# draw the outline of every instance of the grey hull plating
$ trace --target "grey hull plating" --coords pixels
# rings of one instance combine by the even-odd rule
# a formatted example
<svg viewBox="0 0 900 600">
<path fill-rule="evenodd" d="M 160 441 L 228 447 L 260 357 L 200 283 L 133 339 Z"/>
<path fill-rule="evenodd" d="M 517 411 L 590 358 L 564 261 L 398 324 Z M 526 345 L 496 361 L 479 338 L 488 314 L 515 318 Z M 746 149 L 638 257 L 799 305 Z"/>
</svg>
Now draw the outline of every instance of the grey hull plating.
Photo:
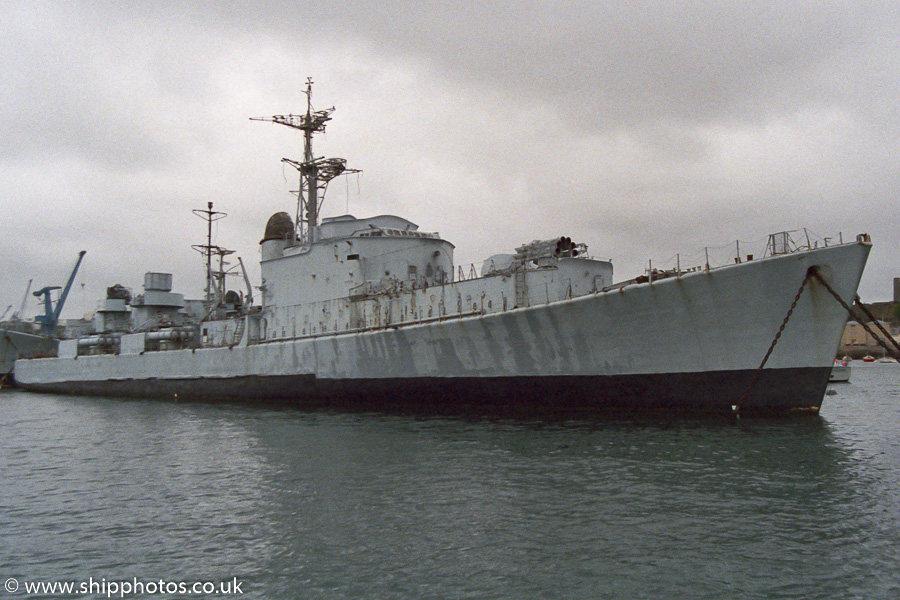
<svg viewBox="0 0 900 600">
<path fill-rule="evenodd" d="M 163 379 L 68 382 L 28 386 L 33 390 L 57 393 L 188 400 L 230 400 L 286 403 L 310 407 L 324 406 L 373 410 L 395 409 L 442 413 L 469 412 L 531 413 L 545 415 L 589 414 L 616 410 L 727 413 L 749 392 L 741 408 L 742 413 L 779 413 L 818 409 L 828 382 L 829 368 L 765 369 L 753 384 L 754 370 L 605 376 L 508 377 L 490 378 L 445 378 L 322 380 L 310 375 L 262 377 L 251 376 L 222 379 Z"/>
<path fill-rule="evenodd" d="M 0 329 L 0 377 L 7 376 L 7 382 L 13 382 L 14 372 L 14 364 L 16 360 L 46 356 L 56 356 L 59 341 L 54 338 L 11 330 Z"/>
<path fill-rule="evenodd" d="M 761 260 L 522 309 L 437 322 L 400 324 L 382 329 L 221 347 L 82 356 L 17 362 L 17 380 L 27 389 L 84 394 L 211 399 L 266 400 L 371 408 L 403 406 L 429 411 L 435 407 L 496 409 L 521 407 L 546 412 L 587 412 L 611 409 L 728 412 L 739 403 L 742 413 L 817 409 L 821 404 L 847 313 L 815 280 L 805 284 L 799 297 L 797 291 L 811 267 L 825 273 L 846 302 L 855 294 L 869 248 L 868 244 L 851 244 Z M 751 383 L 765 355 L 767 363 L 751 389 Z"/>
</svg>

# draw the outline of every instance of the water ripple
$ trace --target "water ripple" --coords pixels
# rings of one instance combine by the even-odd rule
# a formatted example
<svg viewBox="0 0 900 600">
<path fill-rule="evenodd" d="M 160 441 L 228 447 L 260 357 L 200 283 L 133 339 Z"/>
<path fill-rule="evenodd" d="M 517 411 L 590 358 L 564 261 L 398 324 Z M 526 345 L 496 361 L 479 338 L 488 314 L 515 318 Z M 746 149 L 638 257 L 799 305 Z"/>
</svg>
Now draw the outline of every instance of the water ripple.
<svg viewBox="0 0 900 600">
<path fill-rule="evenodd" d="M 250 598 L 653 598 L 664 596 L 699 598 L 890 598 L 900 589 L 900 470 L 899 383 L 894 372 L 854 369 L 854 382 L 829 397 L 821 418 L 781 421 L 608 420 L 595 422 L 548 423 L 307 412 L 278 408 L 60 397 L 3 391 L 0 440 L 5 484 L 0 500 L 0 574 L 32 580 L 138 579 L 241 580 Z"/>
</svg>

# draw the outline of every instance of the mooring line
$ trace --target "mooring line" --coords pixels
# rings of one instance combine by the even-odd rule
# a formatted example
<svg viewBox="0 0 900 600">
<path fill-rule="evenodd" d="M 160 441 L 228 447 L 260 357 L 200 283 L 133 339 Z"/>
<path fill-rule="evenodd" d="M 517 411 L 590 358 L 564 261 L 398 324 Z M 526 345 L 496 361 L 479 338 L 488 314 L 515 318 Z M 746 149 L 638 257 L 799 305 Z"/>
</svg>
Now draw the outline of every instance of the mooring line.
<svg viewBox="0 0 900 600">
<path fill-rule="evenodd" d="M 824 279 L 816 270 L 812 274 L 848 313 L 852 317 L 856 317 L 858 321 L 865 331 L 871 335 L 882 348 L 896 360 L 900 360 L 900 346 L 894 338 L 884 328 L 869 310 L 862 303 L 858 295 L 855 295 L 854 302 L 880 331 L 883 335 L 884 339 L 876 334 L 862 319 L 858 319 L 852 308 L 848 305 Z M 891 348 L 885 343 L 885 339 L 891 341 L 895 348 Z"/>
</svg>

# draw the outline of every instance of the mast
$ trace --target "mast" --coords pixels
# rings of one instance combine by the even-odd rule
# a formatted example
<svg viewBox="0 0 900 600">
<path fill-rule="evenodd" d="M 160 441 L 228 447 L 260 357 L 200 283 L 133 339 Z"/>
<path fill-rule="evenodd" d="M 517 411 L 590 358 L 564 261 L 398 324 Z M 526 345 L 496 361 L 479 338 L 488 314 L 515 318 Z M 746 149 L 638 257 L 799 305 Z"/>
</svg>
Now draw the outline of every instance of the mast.
<svg viewBox="0 0 900 600">
<path fill-rule="evenodd" d="M 328 183 L 339 175 L 359 172 L 359 170 L 346 168 L 346 160 L 339 158 L 315 158 L 313 151 L 313 134 L 325 132 L 325 127 L 335 109 L 314 110 L 311 102 L 313 79 L 307 78 L 306 88 L 304 92 L 307 96 L 307 109 L 305 115 L 278 115 L 271 117 L 251 118 L 251 120 L 268 121 L 304 131 L 304 153 L 302 162 L 285 158 L 281 160 L 298 170 L 300 178 L 295 226 L 302 244 L 313 244 L 317 238 L 320 211 Z"/>
<path fill-rule="evenodd" d="M 193 245 L 192 248 L 201 253 L 206 259 L 206 301 L 208 305 L 211 305 L 214 295 L 214 289 L 218 289 L 214 280 L 214 274 L 212 268 L 212 260 L 213 254 L 219 254 L 221 263 L 225 253 L 231 254 L 234 251 L 227 251 L 219 247 L 212 244 L 212 223 L 226 217 L 228 213 L 213 211 L 213 202 L 208 202 L 206 210 L 196 209 L 192 211 L 195 215 L 206 221 L 208 230 L 207 241 L 206 245 Z"/>
<path fill-rule="evenodd" d="M 306 192 L 307 224 L 310 237 L 309 242 L 313 242 L 312 235 L 313 228 L 318 225 L 318 168 L 313 159 L 312 144 L 314 130 L 324 132 L 326 120 L 330 120 L 330 116 L 333 109 L 320 121 L 320 126 L 315 129 L 308 125 L 304 130 L 304 166 L 306 170 Z M 312 79 L 307 77 L 307 87 L 305 92 L 307 96 L 306 124 L 315 125 L 312 118 L 313 114 L 311 98 L 312 94 Z M 300 201 L 303 202 L 303 185 L 299 187 Z"/>
</svg>

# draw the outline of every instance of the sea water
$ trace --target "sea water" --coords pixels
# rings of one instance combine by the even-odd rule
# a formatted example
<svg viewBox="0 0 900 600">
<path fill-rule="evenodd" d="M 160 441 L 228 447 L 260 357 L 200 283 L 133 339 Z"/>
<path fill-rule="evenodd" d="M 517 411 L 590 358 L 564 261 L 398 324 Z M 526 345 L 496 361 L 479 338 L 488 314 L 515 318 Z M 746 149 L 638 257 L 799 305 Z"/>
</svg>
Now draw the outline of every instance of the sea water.
<svg viewBox="0 0 900 600">
<path fill-rule="evenodd" d="M 255 598 L 363 599 L 486 598 L 899 598 L 900 582 L 900 364 L 853 364 L 851 383 L 832 385 L 819 416 L 776 420 L 606 417 L 592 421 L 551 422 L 368 413 L 312 412 L 288 407 L 71 397 L 3 390 L 0 394 L 0 597 Z"/>
</svg>

